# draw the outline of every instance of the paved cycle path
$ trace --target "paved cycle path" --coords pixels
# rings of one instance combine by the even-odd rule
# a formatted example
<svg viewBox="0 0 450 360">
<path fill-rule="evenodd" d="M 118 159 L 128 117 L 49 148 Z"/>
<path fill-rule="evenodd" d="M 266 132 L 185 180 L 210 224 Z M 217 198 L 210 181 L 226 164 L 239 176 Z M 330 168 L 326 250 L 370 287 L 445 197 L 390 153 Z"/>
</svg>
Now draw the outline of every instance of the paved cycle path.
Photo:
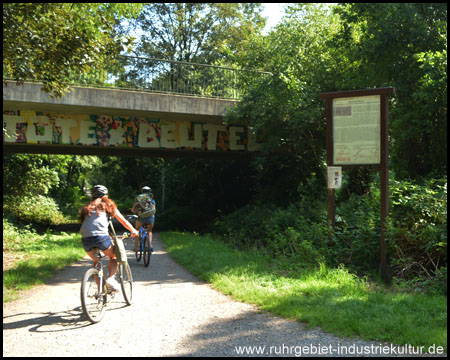
<svg viewBox="0 0 450 360">
<path fill-rule="evenodd" d="M 91 261 L 86 258 L 66 268 L 45 284 L 24 292 L 20 299 L 3 305 L 3 356 L 69 356 L 73 357 L 110 356 L 252 356 L 249 354 L 238 354 L 247 346 L 255 347 L 253 356 L 257 355 L 256 351 L 263 351 L 258 356 L 297 356 L 303 346 L 318 350 L 322 347 L 328 347 L 334 351 L 327 356 L 342 356 L 343 346 L 363 346 L 380 345 L 379 343 L 337 338 L 318 329 L 306 330 L 303 324 L 282 319 L 259 311 L 254 306 L 237 302 L 213 289 L 207 284 L 200 281 L 172 260 L 163 247 L 156 232 L 153 243 L 155 251 L 152 256 L 150 266 L 145 268 L 142 261 L 138 263 L 133 252 L 128 251 L 128 258 L 133 272 L 134 284 L 133 305 L 127 307 L 120 292 L 114 299 L 101 322 L 93 325 L 83 317 L 80 300 L 80 284 L 83 273 L 91 266 Z M 133 247 L 129 239 L 127 249 Z"/>
</svg>

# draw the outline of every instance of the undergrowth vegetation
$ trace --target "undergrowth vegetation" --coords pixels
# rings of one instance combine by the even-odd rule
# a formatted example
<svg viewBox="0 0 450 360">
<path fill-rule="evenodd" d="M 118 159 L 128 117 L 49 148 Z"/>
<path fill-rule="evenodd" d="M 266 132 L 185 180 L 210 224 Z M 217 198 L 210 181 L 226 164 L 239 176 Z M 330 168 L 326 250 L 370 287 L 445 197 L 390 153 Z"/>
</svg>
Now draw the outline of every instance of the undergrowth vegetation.
<svg viewBox="0 0 450 360">
<path fill-rule="evenodd" d="M 17 298 L 20 290 L 24 290 L 38 284 L 42 284 L 59 270 L 85 256 L 85 252 L 81 245 L 81 238 L 80 234 L 53 233 L 49 231 L 41 235 L 29 226 L 16 226 L 4 218 L 3 221 L 3 301 L 5 302 L 13 300 Z"/>
<path fill-rule="evenodd" d="M 66 222 L 69 220 L 60 210 L 58 205 L 54 199 L 48 196 L 40 195 L 34 195 L 16 196 L 10 195 L 8 196 L 4 196 L 3 201 L 3 212 L 7 214 L 8 217 L 21 220 L 26 223 L 51 224 L 58 224 Z"/>
<path fill-rule="evenodd" d="M 379 182 L 374 181 L 365 195 L 352 195 L 344 201 L 337 202 L 336 217 L 336 227 L 332 235 L 332 242 L 328 245 L 326 213 L 326 202 L 306 197 L 296 205 L 291 205 L 283 209 L 270 207 L 263 204 L 248 205 L 237 211 L 218 220 L 215 225 L 215 232 L 227 243 L 239 249 L 256 249 L 272 258 L 285 257 L 293 264 L 306 267 L 324 261 L 330 266 L 337 267 L 341 264 L 358 275 L 378 279 L 380 226 Z M 427 180 L 420 183 L 392 180 L 390 185 L 391 201 L 387 238 L 390 263 L 394 283 L 405 289 L 442 294 L 447 294 L 447 186 L 446 178 L 441 180 Z"/>
</svg>

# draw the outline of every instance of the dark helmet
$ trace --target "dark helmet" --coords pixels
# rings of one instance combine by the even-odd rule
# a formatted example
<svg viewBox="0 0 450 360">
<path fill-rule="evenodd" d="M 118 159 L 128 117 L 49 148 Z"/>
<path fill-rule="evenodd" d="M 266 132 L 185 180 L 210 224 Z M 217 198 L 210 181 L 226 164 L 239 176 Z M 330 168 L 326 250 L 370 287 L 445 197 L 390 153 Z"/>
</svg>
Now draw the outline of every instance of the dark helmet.
<svg viewBox="0 0 450 360">
<path fill-rule="evenodd" d="M 90 191 L 92 199 L 95 199 L 103 196 L 108 195 L 108 190 L 105 186 L 101 185 L 95 185 Z"/>
<path fill-rule="evenodd" d="M 150 187 L 146 186 L 144 186 L 143 188 L 142 186 L 141 192 L 143 193 L 147 193 L 152 194 L 152 191 Z"/>
</svg>

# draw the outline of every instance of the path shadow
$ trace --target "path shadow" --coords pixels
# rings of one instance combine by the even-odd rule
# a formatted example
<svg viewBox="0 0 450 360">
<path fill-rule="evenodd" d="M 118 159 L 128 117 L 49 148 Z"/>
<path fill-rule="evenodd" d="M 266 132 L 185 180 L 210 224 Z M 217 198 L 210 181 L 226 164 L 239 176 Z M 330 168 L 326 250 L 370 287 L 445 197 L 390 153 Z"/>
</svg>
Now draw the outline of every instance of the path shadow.
<svg viewBox="0 0 450 360">
<path fill-rule="evenodd" d="M 59 332 L 68 330 L 72 330 L 85 327 L 91 325 L 91 323 L 83 318 L 81 306 L 76 307 L 76 308 L 62 312 L 31 313 L 21 313 L 3 317 L 3 330 L 9 330 L 21 328 L 29 328 L 29 332 Z M 20 317 L 21 316 L 33 316 L 30 318 L 5 323 L 5 320 L 9 320 L 16 317 Z M 56 326 L 61 327 L 58 329 L 49 330 L 47 329 L 42 329 L 47 326 L 52 327 Z"/>
<path fill-rule="evenodd" d="M 323 331 L 318 327 L 308 330 L 305 325 L 294 321 L 288 321 L 269 315 L 271 314 L 247 311 L 236 317 L 221 319 L 207 323 L 199 328 L 196 332 L 185 337 L 178 348 L 189 349 L 185 353 L 169 354 L 165 356 L 210 357 L 219 356 L 234 357 L 298 357 L 302 356 L 313 357 L 399 357 L 446 357 L 446 353 L 442 354 L 434 354 L 418 353 L 419 347 L 408 353 L 400 346 L 387 354 L 385 349 L 390 349 L 390 344 L 377 341 L 365 341 L 357 338 L 345 339 Z"/>
<path fill-rule="evenodd" d="M 69 330 L 73 330 L 90 326 L 94 324 L 87 320 L 80 305 L 70 310 L 54 312 L 41 312 L 20 313 L 3 317 L 3 330 L 9 330 L 29 327 L 28 331 L 33 332 L 47 332 L 51 333 L 56 332 L 61 332 Z M 127 306 L 127 304 L 119 298 L 114 298 L 108 302 L 105 317 L 111 316 L 110 312 L 121 309 Z M 9 322 L 4 321 L 22 316 L 33 316 L 30 318 Z M 116 296 L 122 296 L 120 293 Z"/>
<path fill-rule="evenodd" d="M 209 322 L 199 328 L 197 332 L 190 335 L 182 340 L 181 348 L 190 349 L 186 353 L 176 355 L 179 356 L 200 357 L 221 355 L 229 357 L 278 356 L 304 356 L 300 352 L 302 346 L 320 346 L 323 339 L 323 334 L 319 329 L 306 331 L 303 324 L 293 321 L 286 321 L 258 311 L 247 311 L 235 316 Z"/>
</svg>

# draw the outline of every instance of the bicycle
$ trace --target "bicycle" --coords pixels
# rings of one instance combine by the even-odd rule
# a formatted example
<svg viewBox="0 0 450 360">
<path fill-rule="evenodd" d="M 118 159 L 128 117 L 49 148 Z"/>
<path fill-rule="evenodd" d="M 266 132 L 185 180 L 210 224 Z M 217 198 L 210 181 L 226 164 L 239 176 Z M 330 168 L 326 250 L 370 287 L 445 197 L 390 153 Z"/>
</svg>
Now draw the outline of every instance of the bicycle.
<svg viewBox="0 0 450 360">
<path fill-rule="evenodd" d="M 143 255 L 144 265 L 146 267 L 148 267 L 150 263 L 151 252 L 150 247 L 150 242 L 148 234 L 146 229 L 143 224 L 139 229 L 139 242 L 138 247 L 135 252 L 136 258 L 138 263 Z M 139 217 L 136 215 L 127 215 L 128 219 L 136 219 Z"/>
<path fill-rule="evenodd" d="M 93 251 L 94 256 L 99 259 L 94 268 L 88 269 L 83 277 L 81 285 L 81 302 L 84 315 L 93 323 L 98 323 L 103 319 L 109 299 L 113 299 L 116 293 L 106 285 L 103 267 L 103 259 L 107 256 L 98 248 L 94 248 Z M 128 306 L 132 304 L 133 284 L 131 269 L 128 263 L 122 264 L 119 263 L 115 278 L 119 277 L 119 281 L 121 285 L 122 292 L 124 299 Z M 129 237 L 129 233 L 124 233 L 122 240 Z"/>
</svg>

